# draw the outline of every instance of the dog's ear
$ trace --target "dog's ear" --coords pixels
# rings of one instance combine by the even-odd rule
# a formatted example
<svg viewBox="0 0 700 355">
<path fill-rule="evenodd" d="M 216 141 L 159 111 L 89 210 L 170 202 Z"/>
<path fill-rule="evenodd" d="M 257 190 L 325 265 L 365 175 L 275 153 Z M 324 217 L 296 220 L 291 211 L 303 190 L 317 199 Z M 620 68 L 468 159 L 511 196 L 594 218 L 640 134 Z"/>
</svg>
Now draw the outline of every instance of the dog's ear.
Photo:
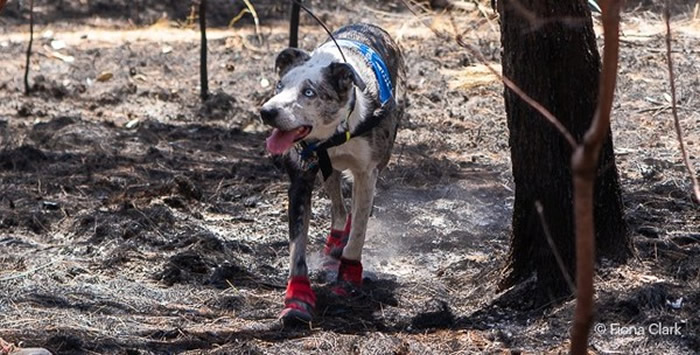
<svg viewBox="0 0 700 355">
<path fill-rule="evenodd" d="M 276 59 L 275 63 L 275 67 L 280 77 L 284 76 L 287 72 L 293 68 L 302 64 L 307 61 L 310 57 L 308 53 L 300 49 L 294 48 L 287 48 L 280 53 L 279 53 Z"/>
<path fill-rule="evenodd" d="M 365 91 L 366 85 L 364 82 L 359 76 L 352 66 L 346 63 L 334 62 L 325 67 L 325 72 L 326 78 L 336 91 L 340 92 L 344 92 L 352 88 L 353 84 L 358 87 L 361 91 Z"/>
</svg>

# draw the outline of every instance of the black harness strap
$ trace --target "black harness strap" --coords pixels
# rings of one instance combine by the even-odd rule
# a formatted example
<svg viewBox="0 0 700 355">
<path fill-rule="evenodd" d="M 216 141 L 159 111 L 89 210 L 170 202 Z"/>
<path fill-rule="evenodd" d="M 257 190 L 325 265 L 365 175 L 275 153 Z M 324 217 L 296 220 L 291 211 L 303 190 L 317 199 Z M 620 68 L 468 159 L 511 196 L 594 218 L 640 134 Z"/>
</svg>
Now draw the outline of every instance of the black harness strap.
<svg viewBox="0 0 700 355">
<path fill-rule="evenodd" d="M 333 169 L 327 150 L 334 147 L 339 146 L 347 142 L 352 138 L 364 135 L 381 123 L 381 117 L 373 117 L 360 123 L 353 133 L 348 130 L 344 130 L 336 133 L 328 139 L 320 143 L 313 143 L 301 142 L 302 150 L 300 153 L 300 160 L 307 162 L 312 161 L 314 157 L 318 158 L 318 165 L 322 173 L 325 181 L 332 173 Z M 353 98 L 351 101 L 351 109 L 348 115 L 348 119 L 354 110 L 355 96 L 355 89 L 353 89 Z"/>
<path fill-rule="evenodd" d="M 356 131 L 352 133 L 348 131 L 336 133 L 336 134 L 316 148 L 316 153 L 319 160 L 319 165 L 325 180 L 331 175 L 333 168 L 328 154 L 327 149 L 341 145 L 345 143 L 351 138 L 361 136 L 376 127 L 381 121 L 377 118 L 370 120 L 364 124 L 360 125 Z"/>
</svg>

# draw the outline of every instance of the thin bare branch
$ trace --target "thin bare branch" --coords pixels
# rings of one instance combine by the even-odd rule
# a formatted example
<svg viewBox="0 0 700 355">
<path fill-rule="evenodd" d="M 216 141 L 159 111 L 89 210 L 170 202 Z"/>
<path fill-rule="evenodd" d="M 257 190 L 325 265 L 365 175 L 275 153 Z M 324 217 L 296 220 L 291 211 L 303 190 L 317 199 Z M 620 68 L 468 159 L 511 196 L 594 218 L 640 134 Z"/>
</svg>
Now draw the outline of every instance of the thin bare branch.
<svg viewBox="0 0 700 355">
<path fill-rule="evenodd" d="M 34 31 L 34 11 L 33 13 L 34 5 L 34 0 L 30 0 L 29 5 L 30 9 L 30 37 L 26 53 L 26 58 L 24 78 L 25 95 L 29 95 L 31 91 L 31 87 L 30 87 L 28 79 L 30 67 L 30 61 L 32 52 L 32 48 Z"/>
<path fill-rule="evenodd" d="M 538 201 L 535 201 L 535 206 L 546 238 L 548 243 L 562 274 L 564 279 L 569 287 L 572 294 L 576 294 L 576 289 L 573 281 L 566 268 L 559 252 L 555 244 L 550 231 L 544 215 L 542 202 Z"/>
<path fill-rule="evenodd" d="M 689 157 L 684 140 L 684 136 L 678 115 L 676 94 L 675 79 L 673 68 L 672 53 L 672 36 L 670 22 L 670 5 L 669 0 L 665 0 L 664 16 L 666 27 L 666 52 L 671 92 L 671 107 L 674 123 L 676 133 L 684 163 L 690 176 L 693 186 L 693 190 L 696 202 L 700 204 L 700 186 L 695 172 L 690 162 Z"/>
<path fill-rule="evenodd" d="M 450 36 L 444 33 L 438 31 L 428 23 L 424 22 L 423 18 L 419 15 L 413 7 L 405 0 L 401 0 L 401 1 L 404 5 L 416 18 L 418 20 L 427 28 L 440 39 L 446 39 L 450 37 Z"/>
<path fill-rule="evenodd" d="M 60 261 L 58 260 L 53 260 L 45 264 L 41 265 L 40 265 L 29 270 L 22 272 L 18 273 L 14 272 L 11 276 L 7 276 L 0 278 L 0 282 L 5 282 L 14 280 L 26 277 L 39 271 L 43 269 L 51 266 Z"/>
<path fill-rule="evenodd" d="M 619 29 L 621 0 L 608 0 L 602 4 L 603 12 L 602 18 L 604 33 L 603 65 L 600 78 L 598 103 L 592 123 L 584 136 L 584 142 L 573 152 L 572 161 L 576 247 L 577 295 L 571 341 L 571 354 L 578 355 L 587 354 L 588 340 L 593 314 L 595 247 L 594 206 L 594 187 L 597 168 L 601 149 L 610 130 L 610 115 L 614 98 L 619 58 Z"/>
<path fill-rule="evenodd" d="M 555 127 L 566 140 L 573 150 L 578 144 L 575 139 L 567 129 L 550 111 L 528 95 L 513 82 L 508 78 L 504 76 L 489 64 L 480 52 L 464 41 L 461 35 L 457 35 L 456 42 L 462 47 L 468 50 L 479 59 L 479 61 L 483 63 L 493 75 L 497 76 L 503 83 L 519 97 L 534 109 L 540 113 L 545 119 Z"/>
<path fill-rule="evenodd" d="M 259 18 L 256 10 L 252 3 L 248 0 L 243 0 L 247 8 L 247 9 L 253 18 L 254 20 L 254 26 L 256 37 L 258 41 L 258 45 L 262 45 L 263 40 L 259 25 Z"/>
<path fill-rule="evenodd" d="M 450 16 L 450 20 L 453 30 L 455 39 L 458 45 L 470 51 L 482 63 L 487 67 L 489 71 L 493 74 L 520 98 L 537 111 L 560 132 L 567 142 L 573 149 L 577 146 L 577 142 L 573 136 L 559 120 L 547 109 L 528 95 L 511 80 L 503 75 L 489 64 L 486 59 L 480 51 L 474 48 L 463 40 L 463 36 L 459 32 L 452 16 Z M 446 35 L 437 31 L 431 26 L 425 23 L 405 0 L 401 0 L 404 5 L 420 20 L 422 24 L 432 31 L 438 38 L 445 38 Z"/>
</svg>

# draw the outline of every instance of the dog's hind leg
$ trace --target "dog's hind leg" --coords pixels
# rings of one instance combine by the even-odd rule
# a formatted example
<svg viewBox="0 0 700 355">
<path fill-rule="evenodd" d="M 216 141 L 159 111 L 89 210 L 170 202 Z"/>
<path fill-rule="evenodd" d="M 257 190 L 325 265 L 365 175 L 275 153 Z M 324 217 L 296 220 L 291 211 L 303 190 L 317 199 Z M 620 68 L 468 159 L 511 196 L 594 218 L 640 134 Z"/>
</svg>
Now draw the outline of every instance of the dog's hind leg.
<svg viewBox="0 0 700 355">
<path fill-rule="evenodd" d="M 288 205 L 290 247 L 290 260 L 289 279 L 286 292 L 285 307 L 280 316 L 281 320 L 285 323 L 307 322 L 311 320 L 316 297 L 310 286 L 306 261 L 306 250 L 308 230 L 311 211 L 311 198 L 317 170 L 307 171 L 301 171 L 292 165 L 288 165 L 288 170 L 291 180 Z"/>
<path fill-rule="evenodd" d="M 339 288 L 334 289 L 334 292 L 341 295 L 348 293 L 344 289 L 344 285 L 350 285 L 356 287 L 362 286 L 362 269 L 361 258 L 369 216 L 371 212 L 378 172 L 379 171 L 375 168 L 367 172 L 354 173 L 354 180 L 352 202 L 352 225 L 348 242 L 343 250 L 338 273 Z"/>
<path fill-rule="evenodd" d="M 351 219 L 348 215 L 346 207 L 343 198 L 341 185 L 342 181 L 342 177 L 341 172 L 334 170 L 325 182 L 325 189 L 331 201 L 331 211 L 332 219 L 331 230 L 326 240 L 324 251 L 325 255 L 330 256 L 324 266 L 327 269 L 337 270 L 338 264 L 338 259 L 340 258 L 343 248 L 347 243 L 350 231 Z"/>
</svg>

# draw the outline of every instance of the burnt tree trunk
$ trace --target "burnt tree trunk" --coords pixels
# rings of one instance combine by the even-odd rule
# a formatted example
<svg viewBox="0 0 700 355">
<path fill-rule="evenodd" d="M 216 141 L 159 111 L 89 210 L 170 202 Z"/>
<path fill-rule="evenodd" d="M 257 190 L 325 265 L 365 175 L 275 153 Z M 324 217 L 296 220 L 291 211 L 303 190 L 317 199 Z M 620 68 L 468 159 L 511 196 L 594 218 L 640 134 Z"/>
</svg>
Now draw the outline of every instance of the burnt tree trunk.
<svg viewBox="0 0 700 355">
<path fill-rule="evenodd" d="M 207 62 L 208 64 L 207 53 L 206 20 L 207 0 L 200 0 L 199 7 L 199 22 L 201 38 L 200 42 L 200 96 L 202 101 L 205 101 L 209 96 L 208 77 Z"/>
<path fill-rule="evenodd" d="M 535 300 L 537 304 L 547 303 L 569 295 L 571 291 L 549 245 L 535 205 L 536 201 L 541 201 L 545 221 L 565 268 L 571 279 L 575 279 L 575 246 L 572 196 L 571 147 L 557 130 L 511 90 L 506 89 L 504 94 L 507 117 L 515 191 L 511 246 L 505 277 L 501 282 L 501 288 L 507 288 L 535 274 L 537 278 Z M 586 0 L 500 0 L 502 55 L 503 73 L 526 93 L 553 113 L 579 142 L 592 120 L 596 106 L 601 65 L 590 15 Z M 613 152 L 612 138 L 609 134 L 601 154 L 595 188 L 595 203 L 596 255 L 622 262 L 632 253 L 624 220 L 619 180 Z"/>
<path fill-rule="evenodd" d="M 300 4 L 293 0 L 290 13 L 289 43 L 289 47 L 294 48 L 298 48 L 298 34 L 300 10 Z"/>
</svg>

